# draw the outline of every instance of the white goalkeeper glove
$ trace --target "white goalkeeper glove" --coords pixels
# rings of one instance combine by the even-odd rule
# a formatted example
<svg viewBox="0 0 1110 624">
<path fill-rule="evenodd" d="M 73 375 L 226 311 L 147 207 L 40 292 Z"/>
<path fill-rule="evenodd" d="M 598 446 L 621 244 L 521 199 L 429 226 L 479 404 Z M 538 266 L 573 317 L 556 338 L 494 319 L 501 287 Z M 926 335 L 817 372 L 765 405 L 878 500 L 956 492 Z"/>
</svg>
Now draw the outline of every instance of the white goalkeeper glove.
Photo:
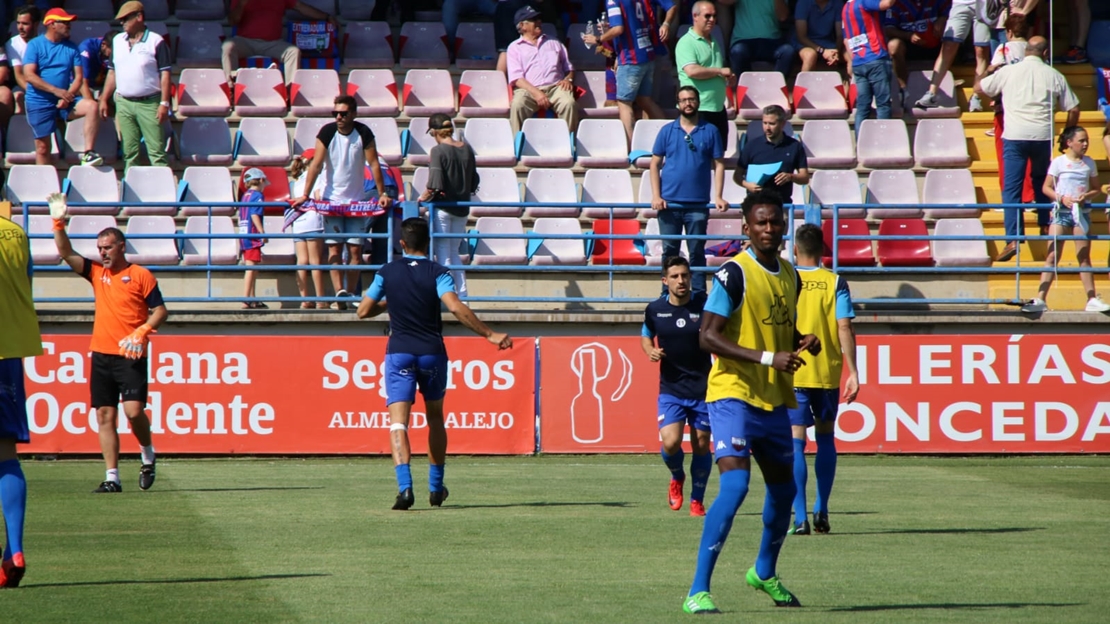
<svg viewBox="0 0 1110 624">
<path fill-rule="evenodd" d="M 50 214 L 54 221 L 53 228 L 55 231 L 64 230 L 68 213 L 67 200 L 65 195 L 61 193 L 52 193 L 47 198 Z"/>
<path fill-rule="evenodd" d="M 119 355 L 126 357 L 128 359 L 135 360 L 142 357 L 148 342 L 148 334 L 157 332 L 147 324 L 144 324 L 139 327 L 130 335 L 119 341 Z"/>
</svg>

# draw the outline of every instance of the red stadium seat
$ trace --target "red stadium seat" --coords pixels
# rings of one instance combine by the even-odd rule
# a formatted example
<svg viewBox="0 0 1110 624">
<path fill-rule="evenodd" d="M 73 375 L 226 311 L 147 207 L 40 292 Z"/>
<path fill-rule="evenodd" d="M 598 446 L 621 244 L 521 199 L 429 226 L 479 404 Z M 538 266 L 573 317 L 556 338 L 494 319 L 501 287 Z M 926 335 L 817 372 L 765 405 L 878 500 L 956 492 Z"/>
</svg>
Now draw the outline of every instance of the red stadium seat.
<svg viewBox="0 0 1110 624">
<path fill-rule="evenodd" d="M 598 265 L 645 265 L 645 259 L 643 255 L 636 247 L 632 239 L 622 239 L 614 240 L 594 239 L 591 257 L 591 264 Z M 612 231 L 610 231 L 610 222 L 607 218 L 593 221 L 593 233 L 597 235 L 640 235 L 640 223 L 634 219 L 616 219 L 612 221 Z"/>
<path fill-rule="evenodd" d="M 870 240 L 840 240 L 838 251 L 838 264 L 845 266 L 874 266 L 875 260 Z M 840 235 L 870 235 L 869 227 L 865 219 L 842 219 L 838 221 Z M 833 248 L 833 220 L 825 220 L 822 225 L 823 235 L 827 248 L 830 253 Z M 827 266 L 832 266 L 832 257 L 830 255 L 823 258 L 823 263 Z"/>
<path fill-rule="evenodd" d="M 265 202 L 287 202 L 290 198 L 290 189 L 287 174 L 284 168 L 276 166 L 262 166 L 257 168 L 263 171 L 270 183 L 262 189 Z M 244 168 L 238 180 L 239 196 L 241 199 L 247 190 L 242 179 L 248 168 Z M 284 209 L 280 207 L 266 207 L 266 214 L 279 215 L 284 214 Z"/>
<path fill-rule="evenodd" d="M 906 267 L 928 267 L 934 264 L 929 240 L 888 240 L 880 238 L 877 246 L 880 263 L 885 267 L 891 266 Z M 880 237 L 891 236 L 924 236 L 928 234 L 925 222 L 921 219 L 886 219 L 880 224 L 879 233 Z M 843 243 L 841 248 L 843 252 Z"/>
</svg>

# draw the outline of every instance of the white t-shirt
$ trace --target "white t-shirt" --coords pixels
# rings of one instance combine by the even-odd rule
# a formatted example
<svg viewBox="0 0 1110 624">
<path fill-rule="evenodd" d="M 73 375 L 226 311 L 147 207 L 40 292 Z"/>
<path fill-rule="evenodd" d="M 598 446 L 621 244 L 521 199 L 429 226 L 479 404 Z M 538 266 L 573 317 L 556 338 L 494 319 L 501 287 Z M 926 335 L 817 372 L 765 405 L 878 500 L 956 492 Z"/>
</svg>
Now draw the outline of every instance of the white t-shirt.
<svg viewBox="0 0 1110 624">
<path fill-rule="evenodd" d="M 4 50 L 8 61 L 12 67 L 22 66 L 23 62 L 23 57 L 26 51 L 27 43 L 19 35 L 15 35 L 5 43 Z"/>
<path fill-rule="evenodd" d="M 301 213 L 299 217 L 292 223 L 292 232 L 297 234 L 306 233 L 323 232 L 323 216 L 313 210 L 309 210 Z M 291 197 L 299 197 L 303 196 L 307 176 L 302 174 L 302 176 L 292 181 L 291 188 Z M 318 179 L 317 188 L 321 186 Z"/>
<path fill-rule="evenodd" d="M 322 127 L 316 138 L 327 148 L 327 158 L 325 162 L 323 175 L 324 179 L 323 198 L 335 203 L 355 202 L 363 200 L 365 181 L 365 149 L 374 143 L 374 133 L 364 124 L 355 121 L 353 130 L 346 136 L 338 132 L 337 124 L 333 122 Z"/>
<path fill-rule="evenodd" d="M 1016 40 L 1007 42 L 997 48 L 989 65 L 1009 65 L 1019 63 L 1024 59 L 1027 41 L 1021 40 Z"/>
<path fill-rule="evenodd" d="M 1066 195 L 1076 197 L 1087 192 L 1091 189 L 1091 178 L 1096 178 L 1098 174 L 1094 160 L 1087 156 L 1083 156 L 1079 161 L 1073 161 L 1065 155 L 1060 155 L 1051 162 L 1048 172 L 1055 180 L 1055 190 L 1058 197 Z"/>
</svg>

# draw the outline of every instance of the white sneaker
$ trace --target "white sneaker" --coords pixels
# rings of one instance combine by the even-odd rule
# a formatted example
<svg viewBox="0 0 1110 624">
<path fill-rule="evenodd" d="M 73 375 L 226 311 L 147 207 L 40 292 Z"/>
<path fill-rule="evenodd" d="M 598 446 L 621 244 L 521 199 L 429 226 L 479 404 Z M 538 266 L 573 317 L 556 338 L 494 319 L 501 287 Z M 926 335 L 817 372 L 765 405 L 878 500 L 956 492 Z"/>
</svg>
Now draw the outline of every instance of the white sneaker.
<svg viewBox="0 0 1110 624">
<path fill-rule="evenodd" d="M 1090 299 L 1086 306 L 1085 311 L 1090 312 L 1099 312 L 1101 313 L 1110 311 L 1110 305 L 1103 301 L 1100 295 L 1097 295 Z"/>
<path fill-rule="evenodd" d="M 1022 306 L 1021 311 L 1024 313 L 1040 313 L 1047 310 L 1047 306 L 1044 300 L 1034 298 L 1024 305 Z M 1091 303 L 1088 303 L 1088 307 L 1090 307 Z M 1110 309 L 1109 305 L 1106 309 Z"/>
</svg>

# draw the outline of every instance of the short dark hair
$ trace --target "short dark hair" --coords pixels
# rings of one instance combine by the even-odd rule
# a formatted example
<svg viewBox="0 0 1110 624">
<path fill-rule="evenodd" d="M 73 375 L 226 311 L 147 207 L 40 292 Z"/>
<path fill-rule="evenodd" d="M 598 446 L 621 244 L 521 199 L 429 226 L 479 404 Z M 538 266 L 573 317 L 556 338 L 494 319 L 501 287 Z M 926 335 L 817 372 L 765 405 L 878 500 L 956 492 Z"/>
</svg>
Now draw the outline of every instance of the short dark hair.
<svg viewBox="0 0 1110 624">
<path fill-rule="evenodd" d="M 782 199 L 778 193 L 767 190 L 762 190 L 748 194 L 743 201 L 741 208 L 745 220 L 749 218 L 755 205 L 772 205 L 777 207 L 780 212 L 783 211 L 783 204 Z"/>
<path fill-rule="evenodd" d="M 113 44 L 115 36 L 119 34 L 121 31 L 117 29 L 111 29 L 103 35 L 101 45 L 107 45 L 111 49 L 113 48 Z"/>
<path fill-rule="evenodd" d="M 343 94 L 336 97 L 334 101 L 334 105 L 347 105 L 352 112 L 357 116 L 357 103 L 354 97 L 346 94 Z"/>
<path fill-rule="evenodd" d="M 692 92 L 698 99 L 700 102 L 700 93 L 694 86 L 687 85 L 682 87 L 677 91 L 680 97 L 682 92 L 687 91 Z"/>
<path fill-rule="evenodd" d="M 824 254 L 825 246 L 822 229 L 814 224 L 807 223 L 799 227 L 794 234 L 795 247 L 800 254 L 810 258 L 819 258 Z"/>
<path fill-rule="evenodd" d="M 30 15 L 33 23 L 38 23 L 42 20 L 41 12 L 38 7 L 30 4 L 16 8 L 15 15 L 16 20 L 20 16 L 26 14 Z"/>
<path fill-rule="evenodd" d="M 418 252 L 427 252 L 430 238 L 428 222 L 422 218 L 418 217 L 411 217 L 402 221 L 401 228 L 401 239 L 409 251 Z"/>
<path fill-rule="evenodd" d="M 119 229 L 115 227 L 109 227 L 99 231 L 97 238 L 105 237 L 110 235 L 113 236 L 118 243 L 125 243 L 126 241 L 124 233 Z"/>
<path fill-rule="evenodd" d="M 670 268 L 677 266 L 689 268 L 690 266 L 687 259 L 680 255 L 674 255 L 672 256 L 668 256 L 663 259 L 662 266 L 662 272 L 663 276 L 667 275 Z"/>
<path fill-rule="evenodd" d="M 783 121 L 787 118 L 785 110 L 779 105 L 775 104 L 767 106 L 762 109 L 762 115 L 765 116 L 772 115 L 777 117 L 779 121 Z"/>
</svg>

